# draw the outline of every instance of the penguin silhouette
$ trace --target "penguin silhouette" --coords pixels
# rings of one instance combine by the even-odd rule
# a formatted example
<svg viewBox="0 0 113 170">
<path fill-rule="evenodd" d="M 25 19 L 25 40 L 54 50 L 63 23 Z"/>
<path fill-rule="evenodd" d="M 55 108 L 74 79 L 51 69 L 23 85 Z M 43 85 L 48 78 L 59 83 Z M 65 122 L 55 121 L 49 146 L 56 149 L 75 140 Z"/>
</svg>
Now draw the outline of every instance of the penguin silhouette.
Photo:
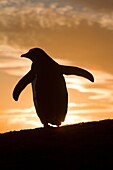
<svg viewBox="0 0 113 170">
<path fill-rule="evenodd" d="M 49 124 L 54 125 L 60 126 L 61 124 L 65 119 L 66 113 L 67 113 L 68 103 L 68 93 L 67 91 L 65 79 L 64 80 L 63 74 L 68 75 L 74 75 L 81 76 L 88 79 L 92 82 L 94 82 L 94 78 L 92 74 L 89 72 L 81 68 L 69 66 L 60 65 L 56 62 L 50 57 L 42 49 L 38 48 L 32 48 L 34 49 L 30 49 L 27 53 L 21 55 L 21 57 L 25 57 L 29 59 L 33 62 L 31 68 L 31 70 L 18 82 L 14 89 L 13 93 L 13 97 L 15 101 L 17 101 L 22 90 L 30 83 L 32 83 L 33 97 L 35 108 L 40 120 L 44 126 L 45 127 L 49 127 Z"/>
</svg>

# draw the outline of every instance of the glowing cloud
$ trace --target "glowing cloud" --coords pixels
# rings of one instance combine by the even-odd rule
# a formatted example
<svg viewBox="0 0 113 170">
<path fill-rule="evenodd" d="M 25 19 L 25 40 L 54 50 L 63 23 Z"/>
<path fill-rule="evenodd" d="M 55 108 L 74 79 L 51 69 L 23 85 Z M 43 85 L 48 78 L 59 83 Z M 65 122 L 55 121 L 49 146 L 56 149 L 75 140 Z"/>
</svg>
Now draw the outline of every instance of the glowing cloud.
<svg viewBox="0 0 113 170">
<path fill-rule="evenodd" d="M 41 27 L 46 28 L 54 27 L 59 26 L 68 26 L 66 27 L 76 26 L 80 24 L 83 20 L 86 20 L 89 25 L 92 25 L 93 23 L 97 23 L 101 26 L 108 29 L 112 29 L 113 31 L 113 23 L 112 21 L 113 15 L 112 11 L 101 11 L 103 10 L 98 11 L 91 7 L 79 2 L 80 3 L 58 3 L 58 1 L 55 2 L 51 1 L 48 2 L 44 1 L 38 1 L 38 2 L 30 0 L 29 2 L 25 0 L 22 0 L 18 2 L 14 0 L 9 1 L 11 2 L 5 1 L 6 2 L 1 1 L 0 3 L 1 7 L 0 16 L 0 25 L 5 29 L 8 25 L 9 29 L 15 30 L 14 29 L 18 24 L 19 28 L 24 29 L 25 27 L 30 28 L 34 25 L 36 25 L 35 23 L 39 24 Z M 27 18 L 29 18 L 29 23 L 27 22 Z"/>
</svg>

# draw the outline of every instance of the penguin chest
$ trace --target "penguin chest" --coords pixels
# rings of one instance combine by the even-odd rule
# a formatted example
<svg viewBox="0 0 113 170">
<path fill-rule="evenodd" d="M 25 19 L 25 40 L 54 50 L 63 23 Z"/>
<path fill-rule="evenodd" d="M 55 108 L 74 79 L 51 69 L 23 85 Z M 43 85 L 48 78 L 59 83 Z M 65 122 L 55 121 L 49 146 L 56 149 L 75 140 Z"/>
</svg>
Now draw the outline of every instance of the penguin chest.
<svg viewBox="0 0 113 170">
<path fill-rule="evenodd" d="M 33 97 L 35 108 L 38 115 L 42 122 L 44 121 L 44 119 L 49 121 L 53 119 L 54 118 L 59 120 L 64 121 L 64 120 L 67 110 L 68 97 L 66 85 L 63 75 L 60 73 L 55 73 L 57 72 L 53 70 L 50 72 L 43 72 L 40 74 L 37 73 L 32 83 Z"/>
<path fill-rule="evenodd" d="M 37 98 L 37 92 L 36 94 L 37 88 L 36 90 L 37 84 L 37 75 L 35 75 L 35 77 L 32 83 L 32 88 L 33 94 L 33 98 L 36 109 L 36 111 L 38 107 Z"/>
</svg>

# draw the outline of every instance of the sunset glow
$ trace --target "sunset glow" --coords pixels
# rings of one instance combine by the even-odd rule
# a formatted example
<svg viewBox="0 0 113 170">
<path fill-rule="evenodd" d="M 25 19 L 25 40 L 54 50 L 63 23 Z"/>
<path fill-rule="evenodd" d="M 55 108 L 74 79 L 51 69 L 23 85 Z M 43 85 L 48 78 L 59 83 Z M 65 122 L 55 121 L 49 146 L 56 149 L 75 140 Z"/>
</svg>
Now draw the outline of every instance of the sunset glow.
<svg viewBox="0 0 113 170">
<path fill-rule="evenodd" d="M 99 1 L 94 4 L 87 0 L 70 0 L 54 1 L 50 0 L 46 1 L 24 0 L 1 0 L 0 3 L 0 93 L 0 133 L 12 130 L 28 129 L 32 128 L 43 127 L 36 113 L 33 102 L 31 85 L 29 84 L 20 96 L 19 101 L 15 102 L 12 97 L 12 92 L 14 87 L 21 77 L 25 75 L 30 69 L 31 65 L 31 61 L 26 59 L 20 58 L 20 55 L 26 52 L 31 48 L 35 47 L 39 47 L 43 49 L 59 64 L 76 66 L 89 70 L 94 76 L 96 82 L 92 83 L 88 80 L 81 77 L 69 75 L 71 76 L 64 75 L 66 82 L 69 97 L 68 108 L 68 112 L 65 121 L 62 125 L 105 119 L 113 119 L 113 65 L 112 67 L 113 59 L 113 15 L 112 8 L 109 1 Z"/>
</svg>

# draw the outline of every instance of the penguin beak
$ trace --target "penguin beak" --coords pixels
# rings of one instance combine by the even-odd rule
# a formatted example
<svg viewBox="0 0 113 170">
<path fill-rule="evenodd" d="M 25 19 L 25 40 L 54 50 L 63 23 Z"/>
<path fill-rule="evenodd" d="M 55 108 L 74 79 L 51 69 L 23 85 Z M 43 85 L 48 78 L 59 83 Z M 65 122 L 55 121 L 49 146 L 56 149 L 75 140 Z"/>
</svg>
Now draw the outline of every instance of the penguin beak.
<svg viewBox="0 0 113 170">
<path fill-rule="evenodd" d="M 22 54 L 21 57 L 25 57 L 28 58 L 28 53 L 24 53 L 26 54 Z"/>
</svg>

